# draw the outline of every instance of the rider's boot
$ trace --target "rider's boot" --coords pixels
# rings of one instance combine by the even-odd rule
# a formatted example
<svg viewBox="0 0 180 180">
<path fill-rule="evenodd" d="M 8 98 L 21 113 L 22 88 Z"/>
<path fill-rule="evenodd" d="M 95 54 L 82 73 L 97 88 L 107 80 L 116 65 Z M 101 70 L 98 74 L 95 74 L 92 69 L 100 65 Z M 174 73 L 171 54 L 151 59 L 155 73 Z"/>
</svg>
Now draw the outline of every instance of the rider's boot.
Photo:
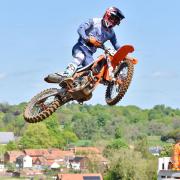
<svg viewBox="0 0 180 180">
<path fill-rule="evenodd" d="M 57 73 L 51 74 L 50 74 L 46 77 L 44 79 L 46 82 L 51 83 L 59 83 L 66 78 L 72 77 L 76 71 L 77 69 L 77 65 L 74 63 L 70 63 L 67 67 L 64 72 Z"/>
</svg>

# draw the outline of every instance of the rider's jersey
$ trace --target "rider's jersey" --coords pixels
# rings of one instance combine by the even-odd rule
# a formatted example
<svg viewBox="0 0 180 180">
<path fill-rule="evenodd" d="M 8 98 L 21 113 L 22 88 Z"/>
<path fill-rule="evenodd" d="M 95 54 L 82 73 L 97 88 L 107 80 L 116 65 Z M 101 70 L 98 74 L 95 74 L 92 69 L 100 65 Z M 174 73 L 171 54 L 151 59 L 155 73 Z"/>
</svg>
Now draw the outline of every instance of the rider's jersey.
<svg viewBox="0 0 180 180">
<path fill-rule="evenodd" d="M 90 20 L 80 25 L 80 27 L 78 29 L 79 37 L 80 35 L 78 42 L 82 44 L 84 46 L 88 48 L 92 53 L 96 52 L 96 49 L 98 49 L 94 46 L 92 46 L 87 43 L 88 41 L 89 36 L 93 36 L 99 41 L 103 43 L 107 41 L 109 39 L 113 46 L 116 50 L 120 48 L 119 44 L 118 44 L 116 36 L 114 30 L 111 28 L 105 28 L 102 24 L 102 18 L 94 18 L 92 19 L 88 19 Z"/>
</svg>

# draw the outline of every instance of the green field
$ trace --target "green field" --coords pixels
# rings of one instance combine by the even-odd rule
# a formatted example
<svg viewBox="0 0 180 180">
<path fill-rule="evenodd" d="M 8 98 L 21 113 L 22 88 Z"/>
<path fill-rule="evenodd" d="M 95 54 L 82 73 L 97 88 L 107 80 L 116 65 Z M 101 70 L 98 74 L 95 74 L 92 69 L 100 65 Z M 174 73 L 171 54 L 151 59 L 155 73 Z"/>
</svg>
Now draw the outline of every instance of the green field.
<svg viewBox="0 0 180 180">
<path fill-rule="evenodd" d="M 153 146 L 164 146 L 169 144 L 169 143 L 161 141 L 160 137 L 161 138 L 160 136 L 148 136 L 147 138 L 148 144 L 150 147 Z"/>
</svg>

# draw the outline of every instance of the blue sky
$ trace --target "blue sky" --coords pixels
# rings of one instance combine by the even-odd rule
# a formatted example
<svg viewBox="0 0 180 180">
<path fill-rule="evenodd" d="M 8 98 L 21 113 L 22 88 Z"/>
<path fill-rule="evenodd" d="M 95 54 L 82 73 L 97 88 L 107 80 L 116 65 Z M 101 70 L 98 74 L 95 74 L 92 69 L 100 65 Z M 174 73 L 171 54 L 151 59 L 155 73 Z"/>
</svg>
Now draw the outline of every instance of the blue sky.
<svg viewBox="0 0 180 180">
<path fill-rule="evenodd" d="M 132 55 L 139 59 L 139 63 L 135 68 L 134 78 L 130 87 L 124 98 L 118 105 L 136 105 L 142 108 L 150 108 L 157 104 L 164 104 L 176 108 L 180 108 L 180 84 L 180 60 L 179 56 L 180 48 L 180 13 L 179 9 L 180 5 L 180 0 L 165 0 L 149 0 L 151 1 L 138 0 L 134 1 L 130 0 L 95 0 L 87 1 L 79 0 L 73 1 L 68 0 L 64 1 L 56 0 L 33 0 L 29 1 L 19 0 L 8 0 L 4 1 L 0 1 L 0 102 L 7 102 L 11 104 L 17 104 L 21 102 L 27 101 L 33 96 L 44 89 L 51 87 L 57 87 L 48 84 L 43 81 L 43 77 L 52 72 L 62 71 L 72 59 L 71 52 L 72 47 L 76 42 L 78 38 L 77 29 L 80 24 L 90 18 L 95 17 L 101 17 L 104 13 L 105 9 L 110 6 L 116 6 L 122 10 L 126 18 L 115 30 L 120 44 L 131 44 L 135 46 L 135 51 Z M 94 104 L 98 103 L 105 104 L 104 96 L 105 88 L 100 86 L 95 92 L 93 98 L 88 102 Z M 95 58 L 100 52 L 94 55 Z"/>
</svg>

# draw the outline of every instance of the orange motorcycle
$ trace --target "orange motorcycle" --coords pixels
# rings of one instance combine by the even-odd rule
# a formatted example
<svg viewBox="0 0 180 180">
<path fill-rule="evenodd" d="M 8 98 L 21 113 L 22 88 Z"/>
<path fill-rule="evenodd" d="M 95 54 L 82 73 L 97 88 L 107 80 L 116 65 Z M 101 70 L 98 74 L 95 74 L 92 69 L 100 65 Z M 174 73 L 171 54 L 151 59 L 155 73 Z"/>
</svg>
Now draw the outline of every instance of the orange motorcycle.
<svg viewBox="0 0 180 180">
<path fill-rule="evenodd" d="M 60 88 L 53 88 L 45 90 L 35 96 L 31 100 L 27 105 L 24 111 L 24 117 L 26 121 L 30 123 L 34 123 L 39 122 L 47 118 L 61 106 L 71 101 L 75 100 L 81 104 L 85 101 L 87 101 L 92 98 L 92 93 L 95 89 L 99 83 L 106 85 L 107 87 L 105 94 L 105 100 L 108 105 L 114 105 L 120 101 L 125 94 L 129 86 L 133 76 L 134 69 L 134 65 L 137 64 L 137 59 L 127 56 L 130 53 L 134 52 L 134 47 L 130 45 L 124 45 L 116 52 L 103 46 L 101 47 L 104 51 L 104 55 L 99 56 L 94 62 L 85 67 L 78 69 L 74 75 L 70 78 L 66 78 L 60 82 Z"/>
</svg>

